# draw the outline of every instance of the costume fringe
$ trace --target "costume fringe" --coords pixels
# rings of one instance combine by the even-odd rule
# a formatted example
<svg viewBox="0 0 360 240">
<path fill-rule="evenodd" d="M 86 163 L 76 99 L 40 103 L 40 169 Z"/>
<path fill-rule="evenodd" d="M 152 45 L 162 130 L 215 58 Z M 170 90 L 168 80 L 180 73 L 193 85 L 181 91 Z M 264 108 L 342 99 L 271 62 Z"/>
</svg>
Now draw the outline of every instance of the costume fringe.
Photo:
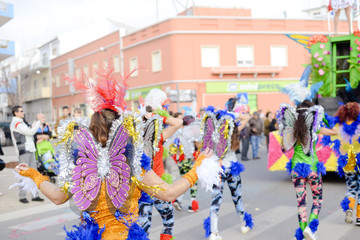
<svg viewBox="0 0 360 240">
<path fill-rule="evenodd" d="M 314 234 L 316 231 L 317 231 L 319 223 L 318 219 L 314 219 L 309 223 L 309 227 Z"/>
<path fill-rule="evenodd" d="M 297 240 L 303 240 L 304 238 L 303 232 L 301 228 L 299 228 L 301 227 L 297 228 L 294 236 L 295 236 Z"/>
<path fill-rule="evenodd" d="M 312 171 L 310 165 L 305 163 L 297 163 L 294 168 L 293 170 L 298 173 L 301 177 L 306 178 Z"/>
<path fill-rule="evenodd" d="M 350 202 L 348 198 L 348 197 L 345 196 L 343 200 L 341 201 L 340 205 L 342 208 L 345 213 L 349 208 L 349 204 Z"/>
<path fill-rule="evenodd" d="M 239 174 L 245 170 L 245 168 L 243 164 L 236 161 L 237 162 L 232 161 L 231 164 L 230 169 L 230 173 L 232 176 L 236 176 L 241 175 Z"/>
<path fill-rule="evenodd" d="M 130 228 L 128 234 L 128 238 L 125 240 L 149 240 L 146 233 L 137 223 L 133 223 Z"/>
<path fill-rule="evenodd" d="M 98 224 L 85 210 L 82 215 L 83 222 L 81 222 L 79 226 L 73 225 L 73 230 L 71 231 L 67 231 L 65 226 L 64 225 L 64 229 L 66 232 L 66 240 L 101 240 L 102 233 L 105 231 L 105 225 L 104 227 L 100 229 Z"/>
<path fill-rule="evenodd" d="M 248 228 L 253 229 L 254 225 L 253 220 L 251 214 L 249 214 L 246 212 L 245 211 L 244 216 L 245 226 L 250 227 Z"/>
<path fill-rule="evenodd" d="M 203 227 L 205 231 L 205 238 L 208 238 L 210 236 L 211 232 L 211 224 L 210 215 L 209 217 L 205 219 L 203 223 Z"/>
<path fill-rule="evenodd" d="M 317 171 L 318 175 L 326 175 L 327 171 L 326 173 L 326 168 L 323 162 L 318 162 L 317 165 Z"/>
<path fill-rule="evenodd" d="M 151 160 L 144 152 L 143 154 L 140 161 L 141 161 L 141 166 L 144 170 L 148 171 L 151 170 Z"/>
</svg>

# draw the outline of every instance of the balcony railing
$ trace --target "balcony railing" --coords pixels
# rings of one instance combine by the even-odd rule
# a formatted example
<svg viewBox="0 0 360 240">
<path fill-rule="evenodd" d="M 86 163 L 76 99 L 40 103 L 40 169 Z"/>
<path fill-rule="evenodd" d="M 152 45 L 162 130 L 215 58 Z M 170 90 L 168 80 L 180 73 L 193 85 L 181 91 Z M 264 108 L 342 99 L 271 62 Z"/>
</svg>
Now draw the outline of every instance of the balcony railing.
<svg viewBox="0 0 360 240">
<path fill-rule="evenodd" d="M 51 94 L 50 93 L 50 87 L 43 87 L 33 90 L 31 90 L 26 94 L 25 99 L 26 102 L 38 99 L 45 98 L 50 98 Z"/>
<path fill-rule="evenodd" d="M 12 41 L 4 40 L 0 39 L 0 61 L 1 61 L 7 58 L 15 55 L 15 43 Z"/>
<path fill-rule="evenodd" d="M 11 20 L 14 16 L 14 13 L 13 4 L 6 3 L 4 2 L 0 2 L 0 26 L 4 25 L 6 23 Z"/>
<path fill-rule="evenodd" d="M 275 75 L 282 71 L 282 67 L 264 66 L 254 66 L 248 67 L 228 66 L 220 66 L 222 67 L 217 67 L 211 68 L 211 74 L 218 75 L 219 75 L 219 78 L 222 78 L 224 74 L 229 75 L 237 75 L 237 78 L 240 78 L 242 74 L 251 74 L 256 78 L 258 74 L 270 74 L 272 78 L 276 76 Z"/>
</svg>

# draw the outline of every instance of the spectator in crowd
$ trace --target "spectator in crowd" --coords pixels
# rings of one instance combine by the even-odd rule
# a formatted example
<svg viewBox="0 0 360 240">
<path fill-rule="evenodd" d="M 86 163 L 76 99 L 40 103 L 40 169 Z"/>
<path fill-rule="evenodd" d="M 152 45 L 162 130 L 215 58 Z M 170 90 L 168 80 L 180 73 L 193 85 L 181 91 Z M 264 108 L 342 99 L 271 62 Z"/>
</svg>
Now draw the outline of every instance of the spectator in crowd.
<svg viewBox="0 0 360 240">
<path fill-rule="evenodd" d="M 174 118 L 181 119 L 183 119 L 183 114 L 181 112 L 177 112 L 175 113 L 174 114 Z"/>
<path fill-rule="evenodd" d="M 262 120 L 265 120 L 265 115 L 261 109 L 258 111 L 259 118 Z"/>
<path fill-rule="evenodd" d="M 263 122 L 260 118 L 258 112 L 254 112 L 252 117 L 249 122 L 250 128 L 251 137 L 252 155 L 253 159 L 260 159 L 259 155 L 258 157 L 259 143 L 261 139 L 261 135 L 263 132 L 264 127 L 263 126 Z"/>
<path fill-rule="evenodd" d="M 82 112 L 80 108 L 75 108 L 74 111 L 74 117 L 77 118 L 82 117 Z"/>
<path fill-rule="evenodd" d="M 31 167 L 36 169 L 37 167 L 35 155 L 36 148 L 35 147 L 34 138 L 33 140 L 35 134 L 39 128 L 41 123 L 38 114 L 37 116 L 37 120 L 31 128 L 24 119 L 25 114 L 23 108 L 20 106 L 14 106 L 12 110 L 13 117 L 10 126 L 11 133 L 14 145 L 17 151 L 19 158 L 19 164 L 24 163 Z M 30 202 L 26 198 L 26 191 L 20 185 L 19 190 L 19 201 L 24 204 Z M 33 201 L 43 201 L 45 200 L 39 197 L 38 192 L 32 200 Z"/>
<path fill-rule="evenodd" d="M 247 157 L 250 141 L 250 131 L 249 124 L 247 124 L 240 132 L 240 138 L 242 146 L 241 151 L 241 160 L 244 161 L 251 160 Z"/>
<path fill-rule="evenodd" d="M 203 108 L 200 108 L 199 113 L 199 119 L 202 119 L 205 113 L 205 108 L 201 107 Z"/>
<path fill-rule="evenodd" d="M 59 118 L 58 118 L 54 127 L 55 129 L 54 128 L 56 135 L 57 133 L 57 129 L 59 125 L 60 122 L 71 116 L 69 109 L 69 107 L 68 106 L 64 106 L 62 109 L 63 111 L 63 115 Z"/>
<path fill-rule="evenodd" d="M 35 134 L 35 140 L 37 144 L 43 141 L 44 140 L 48 141 L 51 138 L 52 134 L 50 126 L 45 122 L 45 115 L 41 113 L 37 114 L 37 119 L 40 120 L 41 124 L 39 128 Z"/>
<path fill-rule="evenodd" d="M 266 143 L 267 149 L 268 151 L 269 143 L 269 131 L 270 133 L 269 128 L 270 124 L 273 119 L 273 113 L 269 111 L 270 112 L 267 112 L 265 116 L 266 116 L 265 120 L 264 121 L 264 134 L 266 138 Z"/>
<path fill-rule="evenodd" d="M 269 125 L 269 133 L 275 131 L 279 130 L 278 129 L 277 119 L 275 118 L 273 118 Z"/>
</svg>

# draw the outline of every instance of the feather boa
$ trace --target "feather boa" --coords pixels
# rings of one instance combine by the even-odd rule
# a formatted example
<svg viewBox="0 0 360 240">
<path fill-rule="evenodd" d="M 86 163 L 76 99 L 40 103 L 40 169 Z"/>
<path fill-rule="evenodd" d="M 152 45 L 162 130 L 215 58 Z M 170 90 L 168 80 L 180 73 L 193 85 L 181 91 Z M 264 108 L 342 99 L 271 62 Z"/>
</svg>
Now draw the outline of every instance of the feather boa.
<svg viewBox="0 0 360 240">
<path fill-rule="evenodd" d="M 343 124 L 342 122 L 343 130 L 344 132 L 352 138 L 355 133 L 357 129 L 359 124 L 360 124 L 360 117 L 358 117 L 353 123 L 349 124 L 349 125 L 344 122 Z"/>
<path fill-rule="evenodd" d="M 325 167 L 323 162 L 318 162 L 317 165 L 317 172 L 319 176 L 320 174 L 324 176 L 325 174 L 326 176 L 326 167 Z"/>
<path fill-rule="evenodd" d="M 73 230 L 71 231 L 67 231 L 65 226 L 64 225 L 64 229 L 66 232 L 66 240 L 101 240 L 102 233 L 105 231 L 105 225 L 104 227 L 100 229 L 99 226 L 95 220 L 85 211 L 82 213 L 82 217 L 83 221 L 82 221 L 79 226 L 73 225 Z"/>
<path fill-rule="evenodd" d="M 148 203 L 152 203 L 156 200 L 154 199 L 148 194 L 142 191 L 141 192 L 141 196 L 139 200 L 138 199 L 139 204 L 141 202 Z"/>
<path fill-rule="evenodd" d="M 301 228 L 299 228 L 301 227 L 297 228 L 294 236 L 296 237 L 296 240 L 303 240 L 304 238 L 303 232 Z"/>
<path fill-rule="evenodd" d="M 344 175 L 345 174 L 343 169 L 346 165 L 348 161 L 348 157 L 346 153 L 345 155 L 340 155 L 338 159 L 338 161 L 337 172 L 340 177 L 343 177 Z"/>
<path fill-rule="evenodd" d="M 348 197 L 345 196 L 343 200 L 341 201 L 340 205 L 342 208 L 345 213 L 349 208 L 349 204 L 350 202 L 348 198 Z"/>
<path fill-rule="evenodd" d="M 320 143 L 322 145 L 326 147 L 331 145 L 332 144 L 331 137 L 326 135 L 324 135 L 321 140 Z"/>
<path fill-rule="evenodd" d="M 31 193 L 34 198 L 36 196 L 38 192 L 38 188 L 34 181 L 31 178 L 22 176 L 14 171 L 13 170 L 13 175 L 15 179 L 19 180 L 20 182 L 12 184 L 9 188 L 9 190 L 17 186 L 22 187 L 25 192 Z"/>
<path fill-rule="evenodd" d="M 292 160 L 290 159 L 286 164 L 286 166 L 285 166 L 287 174 L 290 175 L 292 170 Z"/>
<path fill-rule="evenodd" d="M 205 231 L 205 238 L 208 238 L 210 236 L 211 232 L 211 222 L 210 217 L 209 217 L 205 219 L 203 223 L 203 227 Z"/>
<path fill-rule="evenodd" d="M 356 161 L 357 159 L 356 163 L 358 167 L 359 171 L 360 169 L 360 154 L 359 152 L 356 156 Z"/>
<path fill-rule="evenodd" d="M 133 223 L 130 228 L 128 234 L 128 238 L 125 240 L 149 240 L 146 233 L 137 223 Z"/>
<path fill-rule="evenodd" d="M 213 185 L 219 185 L 221 179 L 220 178 L 220 173 L 224 173 L 218 161 L 219 160 L 217 156 L 210 156 L 212 157 L 203 159 L 202 163 L 196 170 L 196 174 L 197 172 L 199 182 L 201 187 L 205 188 L 207 192 L 208 190 L 212 191 Z"/>
<path fill-rule="evenodd" d="M 140 162 L 141 160 L 141 167 L 146 171 L 152 170 L 151 169 L 151 159 L 144 153 L 143 153 Z"/>
<path fill-rule="evenodd" d="M 209 106 L 205 108 L 205 112 L 207 111 L 211 111 L 209 112 L 215 113 L 215 108 L 213 106 Z"/>
<path fill-rule="evenodd" d="M 312 233 L 315 233 L 317 231 L 319 223 L 318 219 L 313 219 L 309 224 L 309 228 L 311 229 Z"/>
<path fill-rule="evenodd" d="M 310 165 L 305 163 L 297 163 L 294 168 L 293 170 L 298 173 L 300 177 L 306 178 L 312 171 Z"/>
<path fill-rule="evenodd" d="M 230 173 L 232 176 L 236 176 L 241 175 L 239 174 L 245 170 L 245 168 L 243 164 L 236 161 L 232 161 L 231 164 L 230 169 Z"/>
<path fill-rule="evenodd" d="M 253 229 L 254 225 L 253 220 L 251 214 L 249 214 L 246 212 L 245 211 L 244 216 L 245 226 L 250 227 L 248 228 Z"/>
</svg>

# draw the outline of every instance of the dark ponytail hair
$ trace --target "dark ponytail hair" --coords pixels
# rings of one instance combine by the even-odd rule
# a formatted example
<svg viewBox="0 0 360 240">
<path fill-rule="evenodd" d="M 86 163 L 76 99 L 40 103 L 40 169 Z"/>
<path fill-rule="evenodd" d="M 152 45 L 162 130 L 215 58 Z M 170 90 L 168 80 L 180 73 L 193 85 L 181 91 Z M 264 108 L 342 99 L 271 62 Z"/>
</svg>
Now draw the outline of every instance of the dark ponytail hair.
<svg viewBox="0 0 360 240">
<path fill-rule="evenodd" d="M 294 137 L 296 140 L 304 145 L 305 145 L 305 135 L 306 131 L 305 118 L 305 113 L 307 110 L 309 108 L 313 106 L 314 106 L 314 104 L 308 100 L 305 100 L 297 106 L 297 108 L 296 112 L 299 114 L 297 119 L 294 125 Z"/>
<path fill-rule="evenodd" d="M 103 147 L 105 147 L 110 129 L 114 120 L 119 118 L 119 117 L 118 113 L 113 110 L 109 109 L 103 109 L 99 112 L 96 112 L 92 115 L 91 119 L 90 126 L 89 128 L 95 138 L 102 146 Z"/>
<path fill-rule="evenodd" d="M 355 121 L 357 118 L 359 114 L 360 109 L 359 108 L 359 104 L 356 102 L 349 102 L 345 105 L 342 105 L 338 110 L 335 116 L 338 116 L 339 118 L 340 123 L 342 123 L 348 120 L 350 120 Z"/>
<path fill-rule="evenodd" d="M 239 149 L 240 137 L 240 133 L 237 126 L 235 124 L 231 138 L 231 150 L 235 152 L 235 151 Z"/>
</svg>

